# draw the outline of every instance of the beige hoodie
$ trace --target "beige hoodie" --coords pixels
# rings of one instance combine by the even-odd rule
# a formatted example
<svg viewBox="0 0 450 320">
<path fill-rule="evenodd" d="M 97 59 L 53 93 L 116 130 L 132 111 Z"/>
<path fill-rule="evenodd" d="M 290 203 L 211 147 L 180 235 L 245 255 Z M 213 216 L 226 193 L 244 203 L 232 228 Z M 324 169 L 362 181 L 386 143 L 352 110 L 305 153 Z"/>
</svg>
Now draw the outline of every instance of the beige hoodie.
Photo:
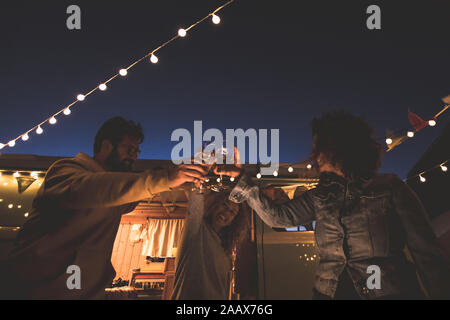
<svg viewBox="0 0 450 320">
<path fill-rule="evenodd" d="M 129 173 L 107 172 L 93 159 L 86 154 L 80 153 L 75 158 L 59 160 L 50 167 L 44 181 L 33 202 L 33 207 L 29 219 L 20 232 L 17 245 L 11 254 L 8 264 L 11 297 L 38 299 L 95 299 L 104 297 L 104 288 L 110 284 L 116 275 L 110 261 L 114 242 L 122 214 L 131 212 L 140 200 L 148 198 L 157 193 L 168 190 L 168 170 L 148 170 L 142 173 Z M 67 281 L 71 274 L 67 273 L 67 268 L 73 264 L 81 269 L 81 289 L 68 289 Z"/>
</svg>

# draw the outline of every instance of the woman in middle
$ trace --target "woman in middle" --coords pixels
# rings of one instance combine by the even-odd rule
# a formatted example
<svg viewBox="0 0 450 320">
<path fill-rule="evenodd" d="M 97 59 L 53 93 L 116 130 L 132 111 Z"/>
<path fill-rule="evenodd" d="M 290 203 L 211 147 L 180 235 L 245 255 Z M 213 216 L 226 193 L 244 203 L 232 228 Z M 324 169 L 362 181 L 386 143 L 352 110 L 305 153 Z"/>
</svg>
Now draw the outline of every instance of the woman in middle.
<svg viewBox="0 0 450 320">
<path fill-rule="evenodd" d="M 190 192 L 188 215 L 179 246 L 177 256 L 174 289 L 171 299 L 180 300 L 228 300 L 232 263 L 231 259 L 233 248 L 237 247 L 243 240 L 248 230 L 248 211 L 245 206 L 234 203 L 228 200 L 228 193 L 216 193 L 212 192 L 201 194 Z"/>
</svg>

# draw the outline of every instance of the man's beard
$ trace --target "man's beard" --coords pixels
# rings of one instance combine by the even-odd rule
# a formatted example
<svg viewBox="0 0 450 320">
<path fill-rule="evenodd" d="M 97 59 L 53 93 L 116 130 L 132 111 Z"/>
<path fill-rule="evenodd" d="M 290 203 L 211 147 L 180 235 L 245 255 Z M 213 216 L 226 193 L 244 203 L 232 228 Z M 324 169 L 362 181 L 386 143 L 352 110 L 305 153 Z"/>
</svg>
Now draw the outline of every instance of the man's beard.
<svg viewBox="0 0 450 320">
<path fill-rule="evenodd" d="M 105 163 L 108 168 L 113 172 L 128 172 L 132 171 L 132 166 L 134 162 L 132 159 L 127 158 L 121 161 L 120 162 L 118 155 L 117 150 L 118 149 L 114 148 L 110 155 L 106 158 Z"/>
</svg>

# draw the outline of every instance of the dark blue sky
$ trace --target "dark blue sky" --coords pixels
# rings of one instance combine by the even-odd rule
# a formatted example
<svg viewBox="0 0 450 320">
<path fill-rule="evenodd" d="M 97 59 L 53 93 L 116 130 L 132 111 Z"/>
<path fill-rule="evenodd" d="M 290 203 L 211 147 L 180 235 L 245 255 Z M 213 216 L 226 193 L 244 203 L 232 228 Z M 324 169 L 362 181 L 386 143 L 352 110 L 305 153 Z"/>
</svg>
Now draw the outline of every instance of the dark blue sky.
<svg viewBox="0 0 450 320">
<path fill-rule="evenodd" d="M 217 27 L 208 20 L 190 32 L 186 38 L 177 40 L 159 52 L 160 63 L 156 65 L 146 62 L 139 63 L 125 79 L 114 80 L 105 93 L 96 93 L 73 109 L 69 117 L 61 116 L 55 126 L 46 125 L 42 136 L 31 135 L 28 142 L 19 141 L 14 149 L 6 148 L 1 151 L 7 153 L 71 156 L 81 151 L 91 154 L 93 139 L 98 128 L 108 118 L 118 115 L 140 121 L 144 127 L 146 138 L 142 146 L 142 158 L 169 159 L 173 145 L 169 137 L 176 128 L 193 129 L 193 120 L 203 120 L 204 128 L 276 128 L 280 129 L 280 161 L 295 162 L 306 158 L 311 148 L 310 120 L 325 111 L 337 108 L 345 108 L 368 119 L 376 128 L 377 136 L 383 136 L 386 129 L 408 128 L 407 108 L 428 119 L 444 106 L 440 99 L 450 93 L 450 28 L 448 22 L 450 1 L 413 2 L 407 1 L 287 1 L 238 0 L 220 13 L 223 22 Z M 2 0 L 0 4 L 1 70 L 0 86 L 1 112 L 0 141 L 5 142 L 17 136 L 74 100 L 76 94 L 87 91 L 174 35 L 180 27 L 186 27 L 227 1 L 206 0 L 178 1 L 20 1 Z M 382 171 L 396 173 L 403 177 L 444 127 L 448 115 L 434 128 L 426 128 L 415 137 L 384 157 Z M 378 4 L 382 10 L 382 31 L 369 31 L 366 27 L 366 9 L 369 4 Z M 72 4 L 80 5 L 82 12 L 82 31 L 69 31 L 66 27 L 66 7 Z"/>
</svg>

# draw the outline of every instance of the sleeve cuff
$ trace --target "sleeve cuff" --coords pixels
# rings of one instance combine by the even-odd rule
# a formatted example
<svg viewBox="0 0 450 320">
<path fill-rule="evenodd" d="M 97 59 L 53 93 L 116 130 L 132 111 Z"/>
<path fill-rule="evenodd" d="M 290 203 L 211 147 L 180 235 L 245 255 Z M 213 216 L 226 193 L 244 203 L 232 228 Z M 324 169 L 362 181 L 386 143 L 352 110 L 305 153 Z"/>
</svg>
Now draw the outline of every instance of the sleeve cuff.
<svg viewBox="0 0 450 320">
<path fill-rule="evenodd" d="M 244 174 L 239 180 L 233 189 L 230 193 L 229 198 L 230 201 L 237 203 L 241 203 L 247 200 L 248 195 L 253 184 L 250 178 L 247 174 Z"/>
<path fill-rule="evenodd" d="M 160 192 L 169 191 L 168 180 L 168 170 L 166 169 L 161 169 L 159 170 L 148 170 L 147 172 L 148 176 L 147 181 L 147 190 L 148 188 L 150 194 L 152 195 L 160 193 Z"/>
</svg>

